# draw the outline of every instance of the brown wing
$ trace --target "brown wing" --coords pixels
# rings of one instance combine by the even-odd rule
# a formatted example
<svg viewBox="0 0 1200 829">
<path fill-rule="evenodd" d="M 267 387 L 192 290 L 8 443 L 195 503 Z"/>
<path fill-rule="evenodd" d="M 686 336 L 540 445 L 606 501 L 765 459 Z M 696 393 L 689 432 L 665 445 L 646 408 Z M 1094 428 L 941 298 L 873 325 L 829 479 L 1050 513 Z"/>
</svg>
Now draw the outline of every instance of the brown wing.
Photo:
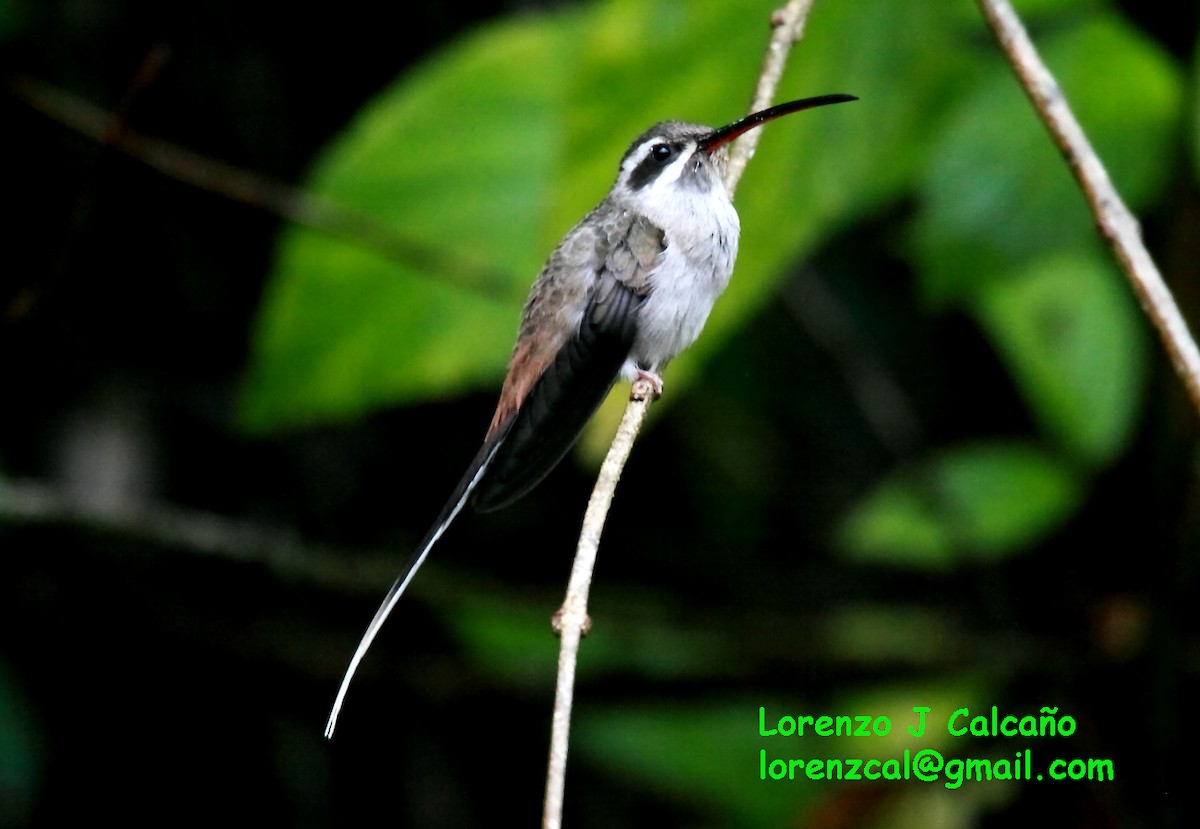
<svg viewBox="0 0 1200 829">
<path fill-rule="evenodd" d="M 636 334 L 637 310 L 650 290 L 650 278 L 666 245 L 663 233 L 644 218 L 602 204 L 593 217 L 604 211 L 609 221 L 586 220 L 567 237 L 547 265 L 526 306 L 521 331 L 487 440 L 503 440 L 471 498 L 476 508 L 485 511 L 504 507 L 533 488 L 566 454 L 615 381 L 629 353 Z"/>
</svg>

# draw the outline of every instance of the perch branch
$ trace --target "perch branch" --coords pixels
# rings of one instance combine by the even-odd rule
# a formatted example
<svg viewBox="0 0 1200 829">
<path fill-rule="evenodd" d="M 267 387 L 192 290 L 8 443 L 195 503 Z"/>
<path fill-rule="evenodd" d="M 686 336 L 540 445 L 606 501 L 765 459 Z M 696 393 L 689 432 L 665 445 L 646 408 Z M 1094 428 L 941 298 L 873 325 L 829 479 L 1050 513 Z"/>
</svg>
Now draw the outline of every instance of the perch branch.
<svg viewBox="0 0 1200 829">
<path fill-rule="evenodd" d="M 1009 0 L 977 0 L 981 9 L 1033 105 L 1074 174 L 1094 215 L 1100 233 L 1111 247 L 1117 260 L 1131 282 L 1145 312 L 1155 327 L 1195 409 L 1200 413 L 1200 353 L 1171 293 L 1142 241 L 1138 222 L 1121 199 L 1102 164 L 1073 114 L 1056 80 L 1042 61 Z"/>
<path fill-rule="evenodd" d="M 600 536 L 619 478 L 653 398 L 652 392 L 643 380 L 634 384 L 630 401 L 601 469 L 586 511 L 564 603 L 555 616 L 555 626 L 560 636 L 560 648 L 543 817 L 543 829 L 557 829 L 561 827 L 569 733 L 579 643 L 588 626 L 587 601 Z M 790 50 L 800 37 L 813 0 L 793 0 L 772 16 L 773 31 L 750 112 L 764 109 L 771 104 Z M 732 195 L 758 140 L 758 130 L 752 130 L 739 138 L 732 151 L 726 174 L 726 186 Z"/>
</svg>

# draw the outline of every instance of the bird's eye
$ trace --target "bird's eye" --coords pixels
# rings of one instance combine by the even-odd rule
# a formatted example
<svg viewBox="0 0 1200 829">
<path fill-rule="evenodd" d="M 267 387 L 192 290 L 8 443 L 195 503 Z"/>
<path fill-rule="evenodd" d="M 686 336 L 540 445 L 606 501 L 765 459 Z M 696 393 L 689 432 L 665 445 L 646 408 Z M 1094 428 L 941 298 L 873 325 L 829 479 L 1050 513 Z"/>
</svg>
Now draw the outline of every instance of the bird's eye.
<svg viewBox="0 0 1200 829">
<path fill-rule="evenodd" d="M 657 162 L 661 163 L 665 163 L 672 157 L 673 153 L 672 149 L 668 144 L 660 143 L 652 146 L 650 153 L 651 157 Z"/>
</svg>

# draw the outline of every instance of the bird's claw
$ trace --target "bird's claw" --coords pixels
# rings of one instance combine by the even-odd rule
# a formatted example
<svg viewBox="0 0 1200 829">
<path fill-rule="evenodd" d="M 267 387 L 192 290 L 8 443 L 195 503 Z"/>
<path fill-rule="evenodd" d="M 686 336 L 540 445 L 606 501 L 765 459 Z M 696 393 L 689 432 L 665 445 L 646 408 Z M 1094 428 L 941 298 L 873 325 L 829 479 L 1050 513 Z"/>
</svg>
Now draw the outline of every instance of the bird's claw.
<svg viewBox="0 0 1200 829">
<path fill-rule="evenodd" d="M 631 400 L 641 401 L 647 398 L 656 399 L 662 395 L 663 385 L 661 377 L 655 373 L 638 368 L 631 392 Z"/>
</svg>

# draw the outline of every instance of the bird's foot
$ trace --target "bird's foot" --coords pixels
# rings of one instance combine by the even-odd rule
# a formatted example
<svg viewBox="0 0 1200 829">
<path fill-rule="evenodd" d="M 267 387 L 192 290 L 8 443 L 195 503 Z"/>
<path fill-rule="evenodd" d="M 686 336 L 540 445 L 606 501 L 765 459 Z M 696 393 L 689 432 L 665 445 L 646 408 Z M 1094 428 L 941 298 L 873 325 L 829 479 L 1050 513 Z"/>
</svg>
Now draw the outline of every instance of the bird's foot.
<svg viewBox="0 0 1200 829">
<path fill-rule="evenodd" d="M 647 398 L 656 399 L 662 395 L 663 385 L 661 377 L 656 373 L 638 368 L 631 392 L 631 400 L 641 401 Z"/>
</svg>

